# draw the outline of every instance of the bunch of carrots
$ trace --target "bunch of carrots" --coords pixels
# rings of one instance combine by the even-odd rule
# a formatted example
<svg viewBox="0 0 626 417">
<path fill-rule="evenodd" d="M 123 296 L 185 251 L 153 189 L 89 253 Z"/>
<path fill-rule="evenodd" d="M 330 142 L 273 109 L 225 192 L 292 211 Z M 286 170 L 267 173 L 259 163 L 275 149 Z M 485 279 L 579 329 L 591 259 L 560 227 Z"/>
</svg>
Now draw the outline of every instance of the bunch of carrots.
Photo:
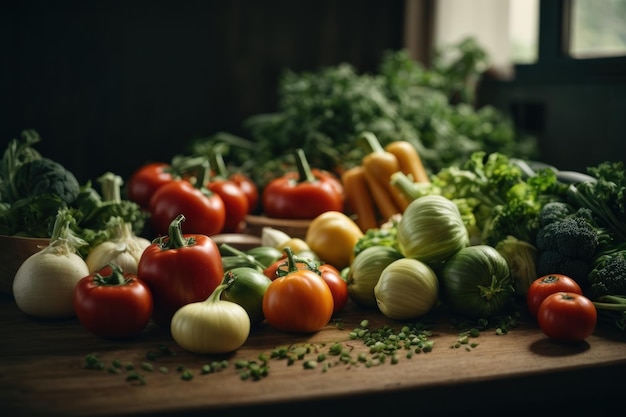
<svg viewBox="0 0 626 417">
<path fill-rule="evenodd" d="M 421 182 L 428 183 L 430 180 L 418 152 L 412 144 L 406 141 L 394 141 L 383 147 L 372 132 L 364 132 L 359 139 L 365 142 L 371 151 L 362 158 L 361 164 L 346 170 L 341 177 L 343 183 L 346 200 L 346 209 L 355 216 L 355 221 L 363 232 L 378 227 L 394 215 L 403 213 L 410 202 L 396 187 L 391 184 L 391 175 L 399 171 L 411 177 L 414 182 Z"/>
</svg>

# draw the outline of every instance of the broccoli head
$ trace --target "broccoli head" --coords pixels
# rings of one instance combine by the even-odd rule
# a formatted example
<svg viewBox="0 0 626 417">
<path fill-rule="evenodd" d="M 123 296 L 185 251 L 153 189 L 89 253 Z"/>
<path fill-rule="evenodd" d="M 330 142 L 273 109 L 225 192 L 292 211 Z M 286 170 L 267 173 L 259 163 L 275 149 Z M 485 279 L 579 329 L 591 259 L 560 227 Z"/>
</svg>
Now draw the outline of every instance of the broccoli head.
<svg viewBox="0 0 626 417">
<path fill-rule="evenodd" d="M 549 224 L 555 223 L 556 221 L 561 220 L 567 217 L 572 214 L 574 210 L 572 206 L 564 202 L 560 201 L 552 201 L 543 205 L 539 215 L 539 226 L 543 227 Z"/>
<path fill-rule="evenodd" d="M 14 193 L 14 202 L 22 198 L 33 198 L 48 194 L 56 195 L 67 205 L 71 205 L 77 197 L 80 191 L 80 185 L 76 178 L 71 172 L 67 170 L 59 163 L 48 158 L 43 157 L 28 162 L 20 166 L 13 177 L 12 189 Z"/>
<path fill-rule="evenodd" d="M 591 268 L 591 263 L 582 259 L 566 256 L 557 250 L 543 250 L 538 253 L 536 271 L 538 276 L 542 276 L 556 273 L 565 275 L 573 279 L 582 287 L 588 286 L 588 275 Z"/>
<path fill-rule="evenodd" d="M 546 225 L 539 229 L 536 238 L 536 245 L 539 251 L 551 250 L 559 252 L 565 256 L 580 259 L 588 261 L 592 259 L 599 244 L 599 237 L 596 229 L 586 218 L 573 216 L 565 218 Z"/>
<path fill-rule="evenodd" d="M 590 211 L 585 209 L 574 210 L 571 206 L 562 202 L 550 202 L 543 206 L 539 216 L 540 227 L 536 236 L 535 244 L 538 252 L 537 272 L 539 276 L 555 273 L 561 273 L 572 278 L 584 287 L 588 285 L 588 274 L 591 269 L 592 261 L 600 245 L 600 237 L 603 233 L 601 229 L 597 228 L 591 217 Z"/>
<path fill-rule="evenodd" d="M 598 257 L 594 263 L 594 267 L 589 274 L 588 279 L 594 296 L 611 295 L 626 295 L 626 249 L 625 249 L 606 254 Z"/>
</svg>

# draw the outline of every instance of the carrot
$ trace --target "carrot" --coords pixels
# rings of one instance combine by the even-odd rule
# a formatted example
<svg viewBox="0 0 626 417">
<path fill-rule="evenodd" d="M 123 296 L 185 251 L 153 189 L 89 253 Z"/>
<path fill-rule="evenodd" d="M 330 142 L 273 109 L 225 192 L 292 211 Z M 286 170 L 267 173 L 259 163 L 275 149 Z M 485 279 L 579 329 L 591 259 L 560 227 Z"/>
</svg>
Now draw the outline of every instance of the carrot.
<svg viewBox="0 0 626 417">
<path fill-rule="evenodd" d="M 364 233 L 368 230 L 379 226 L 377 216 L 375 204 L 365 176 L 365 172 L 363 166 L 355 166 L 344 171 L 341 177 L 347 204 L 350 211 L 356 216 L 355 220 L 359 227 Z"/>
<path fill-rule="evenodd" d="M 409 141 L 395 141 L 388 144 L 385 148 L 386 151 L 394 155 L 398 161 L 400 170 L 407 175 L 411 176 L 414 182 L 430 183 L 429 177 L 419 154 L 414 146 Z"/>
<path fill-rule="evenodd" d="M 365 178 L 370 191 L 377 208 L 385 222 L 394 215 L 403 212 L 396 204 L 388 191 L 375 176 L 373 176 L 371 172 L 364 170 Z"/>
<path fill-rule="evenodd" d="M 372 152 L 365 155 L 362 160 L 362 165 L 366 171 L 370 188 L 373 187 L 372 182 L 378 182 L 379 186 L 393 202 L 401 214 L 409 204 L 409 200 L 395 187 L 391 185 L 391 175 L 400 170 L 398 159 L 391 153 L 384 150 L 375 135 L 370 132 L 364 132 L 361 137 Z M 376 194 L 372 189 L 377 204 Z"/>
</svg>

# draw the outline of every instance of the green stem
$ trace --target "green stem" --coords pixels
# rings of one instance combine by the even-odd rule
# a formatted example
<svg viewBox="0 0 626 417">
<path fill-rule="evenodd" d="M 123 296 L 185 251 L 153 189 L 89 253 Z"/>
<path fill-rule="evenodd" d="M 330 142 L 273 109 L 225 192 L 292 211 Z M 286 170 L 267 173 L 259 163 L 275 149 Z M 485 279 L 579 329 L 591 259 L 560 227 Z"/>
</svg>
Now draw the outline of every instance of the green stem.
<svg viewBox="0 0 626 417">
<path fill-rule="evenodd" d="M 111 172 L 107 172 L 97 179 L 101 184 L 104 201 L 116 203 L 121 203 L 121 187 L 123 183 L 122 177 Z"/>
<path fill-rule="evenodd" d="M 222 153 L 214 149 L 211 155 L 211 161 L 212 167 L 215 172 L 214 178 L 219 178 L 226 179 L 228 176 L 228 174 Z"/>
<path fill-rule="evenodd" d="M 194 187 L 204 192 L 206 189 L 205 185 L 209 182 L 210 176 L 210 165 L 208 160 L 203 160 L 198 167 L 198 173 Z"/>
<path fill-rule="evenodd" d="M 616 311 L 626 311 L 626 305 L 622 304 L 605 303 L 597 302 L 593 302 L 594 306 L 598 309 Z"/>
<path fill-rule="evenodd" d="M 294 254 L 291 248 L 290 247 L 286 247 L 285 246 L 284 251 L 287 256 L 287 273 L 289 273 L 297 271 L 297 267 L 296 263 L 294 259 Z"/>
<path fill-rule="evenodd" d="M 221 295 L 224 289 L 228 288 L 229 284 L 219 284 L 210 295 L 204 302 L 209 303 L 215 303 L 221 301 Z"/>
<path fill-rule="evenodd" d="M 169 225 L 168 234 L 169 239 L 165 241 L 164 237 L 157 238 L 157 242 L 162 250 L 175 249 L 195 245 L 195 237 L 189 237 L 185 238 L 182 232 L 182 222 L 185 221 L 185 217 L 183 214 L 179 214 Z"/>
<path fill-rule="evenodd" d="M 287 270 L 283 270 L 279 267 L 277 270 L 277 276 L 284 276 L 299 270 L 298 264 L 305 264 L 310 271 L 320 274 L 320 272 L 316 262 L 312 260 L 299 257 L 295 256 L 291 248 L 289 247 L 285 247 L 284 250 L 287 256 Z"/>
<path fill-rule="evenodd" d="M 107 264 L 111 269 L 111 274 L 104 276 L 99 272 L 95 273 L 93 279 L 98 286 L 117 286 L 126 285 L 131 280 L 125 276 L 123 271 L 119 265 L 111 263 Z"/>
<path fill-rule="evenodd" d="M 89 245 L 88 243 L 72 230 L 71 226 L 76 224 L 76 220 L 68 208 L 62 208 L 58 210 L 50 239 L 51 243 L 61 240 L 65 241 L 69 249 L 77 253 L 80 247 Z"/>
<path fill-rule="evenodd" d="M 243 258 L 247 260 L 262 270 L 267 267 L 252 256 L 231 246 L 226 243 L 221 243 L 220 248 L 238 257 Z"/>
<path fill-rule="evenodd" d="M 391 175 L 390 181 L 391 185 L 395 187 L 407 198 L 412 201 L 429 193 L 426 190 L 426 185 L 421 186 L 417 183 L 412 180 L 407 175 L 400 171 L 399 171 Z"/>
<path fill-rule="evenodd" d="M 295 149 L 295 157 L 299 175 L 299 182 L 316 182 L 317 179 L 312 172 L 305 154 L 301 148 Z"/>
<path fill-rule="evenodd" d="M 593 304 L 599 309 L 617 311 L 626 311 L 626 296 L 605 295 L 600 297 L 593 301 Z"/>
<path fill-rule="evenodd" d="M 177 157 L 173 158 L 171 165 L 171 170 L 172 174 L 178 177 L 191 173 L 207 159 L 201 156 L 193 157 L 185 156 L 183 157 Z"/>
<path fill-rule="evenodd" d="M 384 148 L 383 148 L 378 139 L 372 132 L 366 131 L 361 133 L 361 134 L 357 140 L 362 143 L 367 147 L 368 153 L 385 152 Z"/>
</svg>

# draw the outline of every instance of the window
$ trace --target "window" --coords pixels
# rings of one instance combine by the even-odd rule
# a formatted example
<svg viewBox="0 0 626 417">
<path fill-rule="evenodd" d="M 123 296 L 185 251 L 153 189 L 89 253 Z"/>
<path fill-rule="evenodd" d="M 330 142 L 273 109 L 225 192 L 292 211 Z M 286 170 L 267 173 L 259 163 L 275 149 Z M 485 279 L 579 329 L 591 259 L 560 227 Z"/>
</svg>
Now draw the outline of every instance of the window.
<svg viewBox="0 0 626 417">
<path fill-rule="evenodd" d="M 509 0 L 509 14 L 508 18 L 509 26 L 509 43 L 511 63 L 516 64 L 529 64 L 537 61 L 538 51 L 539 0 Z"/>
<path fill-rule="evenodd" d="M 457 43 L 463 38 L 472 36 L 487 53 L 492 69 L 504 75 L 510 72 L 512 64 L 527 64 L 536 62 L 538 53 L 539 0 L 436 0 L 435 27 L 435 44 L 437 48 Z"/>
<path fill-rule="evenodd" d="M 568 54 L 575 58 L 595 58 L 626 55 L 626 0 L 572 0 L 570 11 L 569 49 Z"/>
<path fill-rule="evenodd" d="M 569 75 L 575 66 L 580 66 L 582 73 L 588 75 L 593 72 L 605 74 L 617 74 L 622 70 L 626 56 L 626 0 L 435 0 L 434 46 L 438 48 L 457 43 L 463 38 L 469 36 L 474 37 L 487 53 L 492 70 L 505 78 L 520 70 L 526 74 L 541 67 L 543 72 L 550 71 L 563 72 L 565 66 Z M 620 61 L 616 67 L 616 60 Z"/>
</svg>

